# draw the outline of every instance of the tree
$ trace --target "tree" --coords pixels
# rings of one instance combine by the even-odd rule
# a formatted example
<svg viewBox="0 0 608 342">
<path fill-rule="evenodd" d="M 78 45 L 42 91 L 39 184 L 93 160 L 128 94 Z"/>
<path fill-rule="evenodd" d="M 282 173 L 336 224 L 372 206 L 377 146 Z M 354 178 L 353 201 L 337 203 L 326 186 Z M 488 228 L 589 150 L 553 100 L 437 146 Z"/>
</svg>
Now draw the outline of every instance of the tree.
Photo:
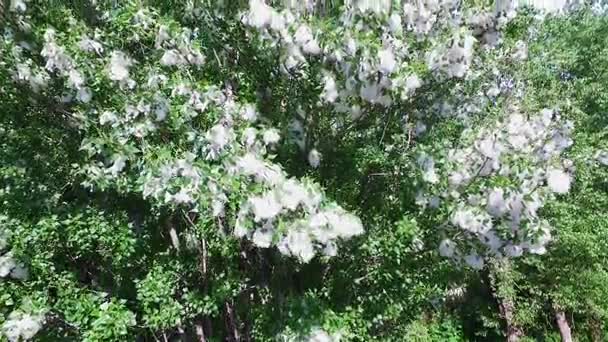
<svg viewBox="0 0 608 342">
<path fill-rule="evenodd" d="M 346 341 L 518 340 L 560 333 L 562 340 L 598 335 L 606 324 L 604 285 L 606 277 L 605 157 L 604 78 L 603 66 L 605 19 L 587 8 L 561 16 L 538 17 L 537 12 L 476 1 L 311 2 L 290 8 L 271 1 L 57 1 L 4 1 L 4 32 L 0 45 L 1 140 L 0 277 L 0 325 L 7 340 L 49 340 Z M 585 323 L 582 327 L 569 325 L 573 315 Z"/>
</svg>

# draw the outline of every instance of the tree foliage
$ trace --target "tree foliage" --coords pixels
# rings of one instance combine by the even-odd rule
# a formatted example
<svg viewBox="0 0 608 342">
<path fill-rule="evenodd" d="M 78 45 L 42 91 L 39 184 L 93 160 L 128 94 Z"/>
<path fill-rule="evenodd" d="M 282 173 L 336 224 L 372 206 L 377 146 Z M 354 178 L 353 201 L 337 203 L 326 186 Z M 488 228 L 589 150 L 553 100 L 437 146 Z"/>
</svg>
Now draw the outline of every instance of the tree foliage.
<svg viewBox="0 0 608 342">
<path fill-rule="evenodd" d="M 608 150 L 606 108 L 608 101 L 608 22 L 600 3 L 552 13 L 483 1 L 309 1 L 290 6 L 272 1 L 63 1 L 13 0 L 1 2 L 0 86 L 0 339 L 54 341 L 189 340 L 208 341 L 397 341 L 556 340 L 601 341 L 608 326 L 607 290 L 608 274 Z"/>
</svg>

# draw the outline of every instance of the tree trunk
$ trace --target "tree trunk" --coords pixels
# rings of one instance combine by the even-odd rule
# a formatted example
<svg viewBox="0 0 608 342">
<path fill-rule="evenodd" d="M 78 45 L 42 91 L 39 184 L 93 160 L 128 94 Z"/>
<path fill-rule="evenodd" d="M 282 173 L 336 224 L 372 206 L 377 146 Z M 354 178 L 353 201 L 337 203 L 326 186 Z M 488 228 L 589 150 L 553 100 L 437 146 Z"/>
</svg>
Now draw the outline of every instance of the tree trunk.
<svg viewBox="0 0 608 342">
<path fill-rule="evenodd" d="M 195 324 L 195 333 L 197 337 L 197 341 L 200 342 L 207 342 L 203 326 L 203 324 L 199 322 Z"/>
<path fill-rule="evenodd" d="M 207 242 L 204 236 L 195 244 L 198 250 L 198 266 L 200 277 L 199 290 L 204 294 L 208 292 L 208 257 Z M 196 336 L 196 340 L 199 342 L 207 342 L 213 335 L 212 322 L 208 315 L 203 315 L 197 319 L 194 324 L 194 332 Z M 198 219 L 198 215 L 195 213 L 184 213 L 182 212 L 186 220 L 191 227 L 192 233 L 196 234 L 196 223 Z"/>
<path fill-rule="evenodd" d="M 556 308 L 555 313 L 555 317 L 562 341 L 563 342 L 572 342 L 571 330 L 564 311 Z"/>
<path fill-rule="evenodd" d="M 510 275 L 511 271 L 510 261 L 505 259 L 493 261 L 488 271 L 488 275 L 490 282 L 490 289 L 494 298 L 497 302 L 501 316 L 505 322 L 506 330 L 506 338 L 507 342 L 518 342 L 524 334 L 523 329 L 519 326 L 515 320 L 515 304 L 512 295 L 514 289 L 512 287 L 507 279 Z"/>
<path fill-rule="evenodd" d="M 499 303 L 501 314 L 505 320 L 506 325 L 507 341 L 510 342 L 518 342 L 523 335 L 523 330 L 514 321 L 514 316 L 515 308 L 512 300 L 504 298 L 500 300 L 499 299 Z"/>
<path fill-rule="evenodd" d="M 231 301 L 225 301 L 225 320 L 227 337 L 227 341 L 232 342 L 240 342 L 241 340 L 237 319 L 234 311 L 234 307 Z"/>
</svg>

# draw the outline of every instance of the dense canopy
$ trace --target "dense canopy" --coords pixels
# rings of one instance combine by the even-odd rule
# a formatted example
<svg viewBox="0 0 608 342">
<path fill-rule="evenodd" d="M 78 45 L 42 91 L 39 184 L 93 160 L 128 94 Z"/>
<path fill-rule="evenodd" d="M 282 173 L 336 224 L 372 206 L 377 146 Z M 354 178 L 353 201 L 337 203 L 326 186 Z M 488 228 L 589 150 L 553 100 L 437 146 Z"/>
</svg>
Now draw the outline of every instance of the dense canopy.
<svg viewBox="0 0 608 342">
<path fill-rule="evenodd" d="M 560 0 L 536 8 L 512 1 L 460 0 L 297 1 L 241 0 L 81 0 L 0 0 L 0 341 L 557 341 L 604 341 L 608 336 L 608 10 L 601 1 L 568 3 Z"/>
</svg>

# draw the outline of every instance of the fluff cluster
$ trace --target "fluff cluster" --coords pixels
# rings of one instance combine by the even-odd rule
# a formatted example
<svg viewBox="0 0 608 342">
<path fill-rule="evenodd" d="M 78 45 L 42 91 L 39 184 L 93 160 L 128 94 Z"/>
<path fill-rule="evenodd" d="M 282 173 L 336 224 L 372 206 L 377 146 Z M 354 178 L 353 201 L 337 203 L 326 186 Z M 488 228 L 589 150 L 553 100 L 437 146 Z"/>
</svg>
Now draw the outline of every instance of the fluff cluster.
<svg viewBox="0 0 608 342">
<path fill-rule="evenodd" d="M 26 280 L 28 277 L 28 271 L 26 267 L 21 263 L 14 258 L 11 253 L 7 253 L 0 256 L 0 278 L 10 277 L 14 279 L 22 280 Z"/>
<path fill-rule="evenodd" d="M 418 160 L 425 190 L 419 193 L 418 202 L 422 207 L 431 210 L 443 206 L 449 208 L 449 214 L 444 226 L 458 237 L 445 239 L 439 246 L 440 255 L 460 260 L 475 268 L 483 268 L 483 257 L 488 254 L 500 257 L 517 257 L 526 252 L 542 254 L 551 237 L 549 224 L 539 216 L 538 212 L 546 200 L 557 194 L 567 193 L 572 185 L 571 162 L 562 158 L 562 154 L 571 144 L 572 123 L 561 119 L 556 111 L 545 109 L 540 114 L 527 117 L 512 107 L 513 112 L 504 120 L 487 129 L 482 129 L 475 133 L 471 132 L 473 139 L 467 140 L 466 145 L 448 150 L 436 159 L 428 154 L 422 154 Z"/>
<path fill-rule="evenodd" d="M 355 3 L 356 8 L 361 12 L 364 13 L 369 11 L 377 15 L 386 14 L 390 13 L 392 5 L 390 0 L 356 0 Z"/>
<path fill-rule="evenodd" d="M 172 206 L 224 219 L 228 215 L 238 215 L 236 227 L 220 227 L 226 230 L 234 230 L 236 236 L 251 239 L 259 248 L 278 247 L 281 252 L 307 262 L 321 249 L 325 255 L 336 255 L 336 240 L 349 238 L 363 232 L 360 220 L 329 201 L 317 186 L 288 177 L 282 169 L 267 156 L 281 139 L 280 130 L 259 123 L 259 115 L 254 104 L 240 103 L 231 87 L 202 86 L 191 81 L 191 75 L 205 60 L 197 41 L 198 32 L 157 21 L 157 16 L 145 9 L 131 14 L 130 20 L 139 33 L 155 37 L 151 55 L 140 61 L 120 50 L 106 50 L 108 44 L 102 35 L 84 31 L 78 41 L 60 41 L 63 36 L 50 29 L 44 34 L 44 45 L 40 53 L 45 63 L 39 75 L 48 75 L 49 80 L 59 77 L 67 90 L 75 91 L 80 103 L 75 113 L 84 137 L 80 148 L 90 158 L 78 171 L 86 177 L 85 186 L 102 188 L 115 187 L 120 191 L 137 192 L 157 206 Z M 253 26 L 272 29 L 290 36 L 292 49 L 302 54 L 314 55 L 321 53 L 315 30 L 301 21 L 296 27 L 287 11 L 279 13 L 260 1 L 251 1 L 252 10 L 245 20 Z M 24 59 L 14 73 L 17 80 L 28 83 L 33 87 L 42 87 L 44 82 L 37 82 L 35 61 Z M 8 254 L 0 258 L 0 270 L 2 277 L 26 278 L 28 272 Z M 106 100 L 93 98 L 85 75 L 97 75 L 106 88 L 115 90 Z M 319 166 L 322 154 L 311 148 L 308 160 L 314 168 Z M 171 78 L 164 72 L 171 67 Z"/>
<path fill-rule="evenodd" d="M 151 72 L 144 87 L 146 91 L 152 91 L 154 95 L 133 103 L 128 103 L 122 112 L 118 112 L 113 108 L 98 108 L 94 112 L 100 113 L 96 119 L 98 125 L 107 131 L 114 140 L 120 142 L 123 146 L 131 144 L 149 136 L 154 136 L 162 127 L 170 112 L 172 106 L 179 106 L 184 116 L 191 120 L 207 109 L 211 105 L 222 106 L 226 100 L 225 96 L 214 87 L 210 87 L 202 91 L 192 89 L 185 83 L 176 84 L 172 89 L 170 97 L 166 97 L 162 91 L 167 79 L 163 74 Z M 95 141 L 84 138 L 81 149 L 92 155 L 101 154 L 110 154 L 109 162 L 105 163 L 97 161 L 85 166 L 84 171 L 92 181 L 98 181 L 109 177 L 114 179 L 123 172 L 131 156 L 123 150 L 108 151 Z M 203 135 L 198 135 L 191 131 L 188 139 L 196 144 L 196 150 L 191 151 L 198 153 L 205 149 L 207 159 L 216 159 L 230 140 L 229 131 L 218 126 L 211 129 Z M 161 176 L 152 176 L 148 169 L 145 173 L 144 187 L 146 196 L 153 194 L 159 194 L 159 190 L 154 188 L 166 183 Z M 165 165 L 163 170 L 159 170 L 158 174 L 163 174 L 165 178 L 170 179 L 175 176 L 165 170 L 173 165 Z M 179 198 L 185 199 L 186 194 L 182 193 Z M 182 163 L 179 159 L 174 163 Z M 181 171 L 174 171 L 175 175 Z"/>
<path fill-rule="evenodd" d="M 8 247 L 9 231 L 5 227 L 10 224 L 6 217 L 0 215 L 0 278 L 4 278 L 8 277 L 19 280 L 26 280 L 28 277 L 28 271 L 25 265 L 16 260 L 10 251 L 8 251 Z"/>
<path fill-rule="evenodd" d="M 111 54 L 109 63 L 107 67 L 108 76 L 112 80 L 120 82 L 122 84 L 126 84 L 130 89 L 135 85 L 135 81 L 130 78 L 129 69 L 133 64 L 133 60 L 127 56 L 124 52 L 120 51 L 113 51 Z"/>
<path fill-rule="evenodd" d="M 284 9 L 279 11 L 259 0 L 251 0 L 248 12 L 243 13 L 242 22 L 252 28 L 270 47 L 278 47 L 281 55 L 281 69 L 287 77 L 301 77 L 310 63 L 321 63 L 319 105 L 329 105 L 339 114 L 336 127 L 346 126 L 348 120 L 357 120 L 362 117 L 370 106 L 381 106 L 387 109 L 412 98 L 427 81 L 424 77 L 444 78 L 465 78 L 470 71 L 477 42 L 498 41 L 500 29 L 514 15 L 501 12 L 468 13 L 463 17 L 462 2 L 449 0 L 437 1 L 433 0 L 388 2 L 380 1 L 348 1 L 337 23 L 321 23 L 312 16 Z M 428 47 L 422 51 L 412 48 L 410 39 L 413 34 Z M 302 132 L 306 131 L 305 121 L 296 117 Z M 428 73 L 420 72 L 420 65 L 427 66 Z M 471 104 L 469 112 L 478 109 Z M 308 147 L 299 144 L 302 149 Z"/>
<path fill-rule="evenodd" d="M 39 330 L 41 330 L 44 322 L 44 317 L 40 316 L 35 316 L 17 311 L 13 311 L 9 316 L 2 326 L 2 331 L 10 342 L 25 341 L 33 339 Z"/>
<path fill-rule="evenodd" d="M 324 85 L 320 99 L 331 104 L 340 112 L 349 113 L 356 119 L 360 103 L 379 104 L 387 107 L 392 105 L 395 99 L 408 99 L 424 82 L 410 67 L 418 63 L 427 65 L 430 70 L 441 76 L 461 78 L 467 74 L 472 60 L 476 40 L 494 45 L 499 41 L 499 31 L 514 15 L 515 11 L 505 11 L 470 13 L 463 21 L 461 2 L 452 0 L 434 1 L 436 0 L 394 2 L 396 6 L 387 1 L 354 1 L 347 4 L 336 28 L 340 33 L 338 39 L 325 30 L 314 30 L 316 23 L 297 12 L 278 11 L 258 0 L 251 0 L 249 11 L 243 15 L 243 22 L 256 29 L 264 40 L 282 48 L 285 70 L 290 77 L 296 75 L 295 70 L 307 64 L 309 60 L 322 61 L 327 70 L 321 80 Z M 425 53 L 411 50 L 407 38 L 410 33 L 427 42 L 430 48 Z M 449 40 L 436 39 L 439 33 L 446 30 L 453 32 Z M 305 43 L 313 41 L 314 49 L 307 51 Z M 374 41 L 378 44 L 370 44 L 370 35 L 374 35 Z"/>
<path fill-rule="evenodd" d="M 193 31 L 188 29 L 184 29 L 176 37 L 166 25 L 160 25 L 155 40 L 155 47 L 160 50 L 164 51 L 159 63 L 164 66 L 183 66 L 187 65 L 200 66 L 205 62 L 205 58 L 200 49 L 193 44 L 193 40 L 198 36 L 198 30 Z"/>
<path fill-rule="evenodd" d="M 284 51 L 283 64 L 285 70 L 291 70 L 295 68 L 299 65 L 306 62 L 305 55 L 317 55 L 321 53 L 321 48 L 316 38 L 316 34 L 309 25 L 302 21 L 297 21 L 298 12 L 292 12 L 287 9 L 279 11 L 259 0 L 250 0 L 249 5 L 249 11 L 242 16 L 242 22 L 261 31 L 264 38 L 269 40 L 276 45 L 281 45 Z"/>
<path fill-rule="evenodd" d="M 237 173 L 247 177 L 268 189 L 261 194 L 250 197 L 240 208 L 234 232 L 237 237 L 248 237 L 258 247 L 265 248 L 276 246 L 282 254 L 293 256 L 302 262 L 309 262 L 319 250 L 329 257 L 337 254 L 337 239 L 348 239 L 363 232 L 361 221 L 355 216 L 334 205 L 325 203 L 324 195 L 315 185 L 290 178 L 277 166 L 263 160 L 253 152 L 250 151 L 237 159 L 235 164 Z"/>
<path fill-rule="evenodd" d="M 469 70 L 473 55 L 473 50 L 476 39 L 471 35 L 466 35 L 461 38 L 460 35 L 455 35 L 449 47 L 436 49 L 429 56 L 428 64 L 433 71 L 441 71 L 449 77 L 463 78 Z"/>
<path fill-rule="evenodd" d="M 394 10 L 392 15 L 387 15 L 391 6 L 389 1 L 357 1 L 347 6 L 339 22 L 340 39 L 332 38 L 327 30 L 315 30 L 313 23 L 299 13 L 286 10 L 279 11 L 256 0 L 252 0 L 248 12 L 243 15 L 243 22 L 257 30 L 263 38 L 275 46 L 281 46 L 283 53 L 283 67 L 286 74 L 293 76 L 298 69 L 312 59 L 316 60 L 321 59 L 327 69 L 322 80 L 324 85 L 321 98 L 341 112 L 350 114 L 354 117 L 358 117 L 358 102 L 390 106 L 392 102 L 391 93 L 409 94 L 421 84 L 416 75 L 410 72 L 399 73 L 406 69 L 405 59 L 415 57 L 410 55 L 402 33 L 404 24 L 402 20 L 404 10 L 409 9 L 408 4 Z M 361 31 L 376 34 L 380 45 L 370 45 L 369 40 Z"/>
<path fill-rule="evenodd" d="M 92 91 L 86 84 L 86 79 L 82 72 L 78 70 L 72 58 L 66 53 L 65 48 L 57 43 L 55 37 L 55 31 L 52 29 L 47 29 L 44 35 L 44 39 L 45 43 L 42 49 L 41 54 L 46 60 L 45 68 L 50 72 L 55 72 L 60 76 L 66 78 L 68 87 L 76 91 L 75 97 L 79 102 L 88 103 L 92 98 Z M 62 100 L 66 102 L 71 101 L 73 95 L 70 95 Z"/>
<path fill-rule="evenodd" d="M 36 65 L 32 59 L 23 56 L 24 48 L 19 46 L 15 46 L 12 51 L 13 57 L 21 62 L 17 64 L 15 69 L 13 72 L 13 80 L 19 83 L 28 85 L 32 89 L 34 93 L 38 93 L 42 90 L 47 88 L 49 79 L 48 73 L 43 67 Z"/>
<path fill-rule="evenodd" d="M 355 216 L 336 206 L 322 206 L 323 195 L 314 186 L 281 176 L 277 179 L 271 179 L 275 188 L 260 195 L 252 197 L 240 208 L 234 234 L 239 237 L 248 236 L 256 246 L 264 248 L 276 245 L 282 254 L 293 256 L 297 258 L 302 262 L 309 262 L 315 255 L 317 250 L 321 250 L 324 255 L 333 256 L 337 255 L 337 247 L 336 243 L 338 239 L 348 239 L 363 232 L 361 221 Z"/>
<path fill-rule="evenodd" d="M 453 0 L 445 0 L 441 1 L 433 0 L 411 1 L 405 0 L 403 6 L 403 11 L 404 23 L 407 27 L 410 30 L 420 37 L 431 33 L 436 24 L 444 20 L 454 20 L 452 12 L 457 9 L 458 2 Z"/>
<path fill-rule="evenodd" d="M 17 311 L 11 312 L 2 325 L 1 329 L 2 333 L 9 341 L 13 342 L 31 340 L 43 326 L 44 322 L 44 317 L 27 314 Z M 25 265 L 14 258 L 11 252 L 7 252 L 9 235 L 8 231 L 5 227 L 11 224 L 16 224 L 16 222 L 9 221 L 6 216 L 0 216 L 0 282 L 5 278 L 9 277 L 16 280 L 26 281 L 28 277 L 28 270 Z"/>
</svg>

